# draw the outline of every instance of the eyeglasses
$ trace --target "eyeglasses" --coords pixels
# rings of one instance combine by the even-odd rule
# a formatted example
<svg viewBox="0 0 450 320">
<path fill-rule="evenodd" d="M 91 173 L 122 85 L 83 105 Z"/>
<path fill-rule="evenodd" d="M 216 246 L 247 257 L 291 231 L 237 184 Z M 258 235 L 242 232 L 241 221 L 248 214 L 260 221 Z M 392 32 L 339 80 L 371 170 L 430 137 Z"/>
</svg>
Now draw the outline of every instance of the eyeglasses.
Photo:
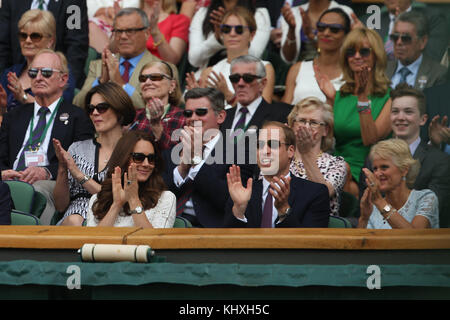
<svg viewBox="0 0 450 320">
<path fill-rule="evenodd" d="M 147 79 L 150 79 L 152 81 L 161 81 L 165 78 L 169 80 L 173 80 L 170 77 L 164 74 L 158 73 L 152 73 L 150 74 L 142 74 L 139 76 L 139 80 L 142 84 L 143 83 L 147 81 Z"/>
<path fill-rule="evenodd" d="M 409 44 L 411 43 L 413 38 L 411 35 L 407 34 L 394 33 L 389 36 L 391 41 L 392 41 L 395 43 L 400 39 L 403 44 Z"/>
<path fill-rule="evenodd" d="M 123 34 L 121 33 L 126 33 L 127 36 L 132 36 L 136 34 L 138 32 L 147 29 L 146 27 L 140 27 L 142 28 L 138 28 L 120 29 L 113 29 L 112 31 L 115 35 L 116 36 L 120 36 Z"/>
<path fill-rule="evenodd" d="M 250 31 L 250 27 L 241 25 L 231 25 L 224 24 L 220 25 L 220 31 L 225 34 L 229 34 L 234 27 L 234 29 L 236 34 L 240 35 L 243 34 L 245 28 L 248 28 Z"/>
<path fill-rule="evenodd" d="M 155 163 L 156 157 L 155 153 L 151 153 L 147 155 L 140 153 L 133 152 L 132 154 L 131 152 L 131 157 L 133 161 L 134 162 L 138 164 L 143 163 L 147 157 L 149 163 Z"/>
<path fill-rule="evenodd" d="M 101 114 L 105 113 L 110 107 L 111 109 L 111 105 L 105 102 L 103 103 L 99 103 L 96 105 L 94 105 L 90 104 L 86 106 L 86 112 L 90 115 L 95 111 L 93 110 L 97 110 L 98 113 Z"/>
<path fill-rule="evenodd" d="M 41 41 L 44 36 L 44 35 L 40 33 L 34 32 L 30 34 L 28 34 L 24 32 L 19 32 L 18 35 L 20 41 L 26 41 L 29 36 L 32 42 L 37 42 Z"/>
<path fill-rule="evenodd" d="M 328 24 L 321 22 L 317 22 L 316 27 L 319 32 L 324 32 L 328 27 L 332 33 L 336 34 L 345 29 L 345 28 L 343 25 L 339 24 Z"/>
<path fill-rule="evenodd" d="M 183 113 L 186 118 L 191 118 L 194 112 L 198 116 L 203 116 L 207 114 L 208 112 L 208 108 L 197 108 L 193 111 L 194 110 L 184 110 Z"/>
<path fill-rule="evenodd" d="M 229 80 L 233 83 L 238 83 L 242 77 L 245 83 L 250 83 L 254 81 L 256 79 L 260 79 L 263 77 L 247 73 L 245 73 L 242 75 L 235 73 L 236 74 L 232 74 L 229 76 Z"/>
<path fill-rule="evenodd" d="M 282 142 L 281 142 L 278 140 L 268 140 L 266 141 L 262 140 L 258 140 L 258 149 L 260 149 L 264 148 L 266 144 L 271 149 L 278 150 L 281 144 L 285 145 L 289 145 L 289 144 Z"/>
<path fill-rule="evenodd" d="M 43 77 L 48 78 L 50 78 L 53 74 L 53 72 L 58 72 L 63 73 L 63 71 L 55 69 L 49 68 L 30 68 L 28 71 L 28 73 L 29 77 L 33 79 L 36 78 L 39 72 L 40 71 Z"/>
<path fill-rule="evenodd" d="M 372 48 L 363 47 L 358 50 L 357 50 L 354 48 L 349 48 L 345 51 L 345 55 L 347 58 L 354 57 L 358 51 L 361 57 L 366 57 L 370 56 Z"/>
<path fill-rule="evenodd" d="M 320 127 L 320 126 L 324 126 L 327 124 L 323 122 L 318 122 L 314 120 L 309 120 L 301 118 L 299 119 L 298 119 L 293 120 L 303 126 L 306 126 L 306 124 L 309 124 L 310 127 L 314 129 L 316 129 Z"/>
</svg>

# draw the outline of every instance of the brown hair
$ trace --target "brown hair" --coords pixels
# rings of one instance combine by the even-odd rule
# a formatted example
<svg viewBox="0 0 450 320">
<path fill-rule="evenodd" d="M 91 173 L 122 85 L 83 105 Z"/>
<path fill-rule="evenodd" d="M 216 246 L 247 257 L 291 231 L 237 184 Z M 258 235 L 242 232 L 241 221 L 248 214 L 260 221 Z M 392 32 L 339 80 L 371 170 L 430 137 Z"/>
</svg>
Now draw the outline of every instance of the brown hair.
<svg viewBox="0 0 450 320">
<path fill-rule="evenodd" d="M 401 84 L 397 85 L 395 89 L 390 92 L 390 97 L 391 95 L 392 103 L 395 99 L 400 98 L 406 96 L 410 96 L 416 98 L 419 111 L 420 115 L 422 115 L 426 114 L 426 98 L 424 94 L 421 90 L 413 88 L 406 83 L 399 83 Z"/>
<path fill-rule="evenodd" d="M 136 112 L 131 99 L 129 96 L 121 86 L 113 82 L 107 82 L 98 85 L 89 90 L 85 97 L 84 108 L 91 102 L 92 96 L 96 93 L 102 96 L 106 103 L 108 103 L 114 111 L 117 116 L 119 123 L 124 126 L 131 124 L 135 117 Z"/>
<path fill-rule="evenodd" d="M 92 208 L 93 213 L 97 220 L 102 220 L 110 208 L 113 202 L 112 181 L 112 174 L 116 167 L 120 167 L 122 174 L 122 184 L 123 182 L 123 175 L 128 169 L 131 159 L 130 155 L 138 141 L 143 140 L 150 142 L 154 148 L 156 157 L 154 168 L 149 178 L 144 182 L 139 182 L 139 198 L 145 211 L 155 207 L 162 193 L 166 188 L 165 184 L 161 175 L 164 169 L 164 163 L 156 143 L 150 135 L 141 131 L 127 131 L 118 142 L 114 150 L 108 163 L 108 170 L 106 178 L 101 185 L 101 190 L 97 195 L 97 199 Z M 127 202 L 123 207 L 125 215 L 129 215 L 130 209 Z"/>
<path fill-rule="evenodd" d="M 353 71 L 349 68 L 348 59 L 345 53 L 349 48 L 361 47 L 364 39 L 367 39 L 370 45 L 373 55 L 374 53 L 375 62 L 372 82 L 373 86 L 370 94 L 381 96 L 385 95 L 389 88 L 390 79 L 386 76 L 385 71 L 387 63 L 387 57 L 382 40 L 376 31 L 365 28 L 356 28 L 347 35 L 341 48 L 340 63 L 343 74 L 343 79 L 345 82 L 341 88 L 340 91 L 345 94 L 354 94 L 356 82 Z"/>
<path fill-rule="evenodd" d="M 288 126 L 286 124 L 276 121 L 268 121 L 264 122 L 261 128 L 262 129 L 263 129 L 269 126 L 274 126 L 279 128 L 283 130 L 285 137 L 285 142 L 287 147 L 291 146 L 290 145 L 294 146 L 295 149 L 296 145 L 296 139 L 294 131 Z"/>
<path fill-rule="evenodd" d="M 235 7 L 225 12 L 225 13 L 222 19 L 221 23 L 224 23 L 228 17 L 233 16 L 237 16 L 240 20 L 244 20 L 248 27 L 249 27 L 250 33 L 254 32 L 257 30 L 257 26 L 256 21 L 253 14 L 246 8 L 241 6 L 235 6 Z"/>
</svg>

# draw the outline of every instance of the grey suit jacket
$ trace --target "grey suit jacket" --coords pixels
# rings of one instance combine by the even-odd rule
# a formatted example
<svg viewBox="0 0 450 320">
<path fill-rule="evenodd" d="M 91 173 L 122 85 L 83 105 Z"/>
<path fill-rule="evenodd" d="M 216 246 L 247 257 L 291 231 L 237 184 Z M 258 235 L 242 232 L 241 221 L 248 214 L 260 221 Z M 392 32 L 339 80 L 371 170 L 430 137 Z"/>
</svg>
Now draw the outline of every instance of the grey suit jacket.
<svg viewBox="0 0 450 320">
<path fill-rule="evenodd" d="M 137 65 L 130 78 L 128 83 L 136 89 L 131 97 L 133 104 L 136 109 L 144 108 L 145 106 L 144 102 L 141 96 L 141 92 L 138 78 L 141 68 L 146 64 L 152 61 L 161 60 L 155 56 L 153 56 L 150 52 L 146 50 L 143 56 Z M 73 104 L 83 108 L 85 96 L 92 87 L 92 85 L 96 78 L 101 77 L 102 65 L 102 60 L 98 59 L 91 62 L 89 68 L 89 72 L 87 77 L 81 90 L 75 97 L 73 101 Z"/>
<path fill-rule="evenodd" d="M 424 53 L 423 59 L 418 71 L 413 88 L 420 89 L 420 85 L 419 80 L 422 77 L 426 77 L 427 81 L 425 85 L 422 89 L 430 87 L 441 84 L 446 82 L 447 68 L 441 65 L 430 58 Z M 393 61 L 388 61 L 386 70 L 386 74 L 391 80 L 394 75 L 398 65 L 398 60 Z"/>
</svg>

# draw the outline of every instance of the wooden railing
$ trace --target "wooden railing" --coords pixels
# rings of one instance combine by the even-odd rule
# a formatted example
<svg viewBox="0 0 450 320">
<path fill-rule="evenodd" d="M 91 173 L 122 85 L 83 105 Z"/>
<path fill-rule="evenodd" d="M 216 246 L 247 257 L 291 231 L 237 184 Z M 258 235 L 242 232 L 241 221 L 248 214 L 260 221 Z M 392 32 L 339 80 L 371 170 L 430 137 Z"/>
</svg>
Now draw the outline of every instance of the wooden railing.
<svg viewBox="0 0 450 320">
<path fill-rule="evenodd" d="M 0 231 L 0 248 L 62 249 L 78 249 L 86 243 L 125 244 L 146 244 L 155 249 L 319 249 L 354 250 L 450 249 L 450 229 L 418 230 L 378 230 L 356 229 L 208 229 L 186 228 L 164 229 L 116 228 L 69 227 L 43 226 L 1 226 Z"/>
</svg>

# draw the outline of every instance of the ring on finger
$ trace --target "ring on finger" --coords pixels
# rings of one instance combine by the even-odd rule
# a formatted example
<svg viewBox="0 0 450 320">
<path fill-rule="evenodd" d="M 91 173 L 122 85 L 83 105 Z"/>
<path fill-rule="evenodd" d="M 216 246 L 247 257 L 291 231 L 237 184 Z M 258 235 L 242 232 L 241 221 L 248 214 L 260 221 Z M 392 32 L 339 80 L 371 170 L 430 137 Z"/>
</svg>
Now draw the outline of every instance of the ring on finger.
<svg viewBox="0 0 450 320">
<path fill-rule="evenodd" d="M 130 181 L 129 179 L 127 182 L 127 185 L 131 185 L 132 183 L 131 179 Z"/>
</svg>

